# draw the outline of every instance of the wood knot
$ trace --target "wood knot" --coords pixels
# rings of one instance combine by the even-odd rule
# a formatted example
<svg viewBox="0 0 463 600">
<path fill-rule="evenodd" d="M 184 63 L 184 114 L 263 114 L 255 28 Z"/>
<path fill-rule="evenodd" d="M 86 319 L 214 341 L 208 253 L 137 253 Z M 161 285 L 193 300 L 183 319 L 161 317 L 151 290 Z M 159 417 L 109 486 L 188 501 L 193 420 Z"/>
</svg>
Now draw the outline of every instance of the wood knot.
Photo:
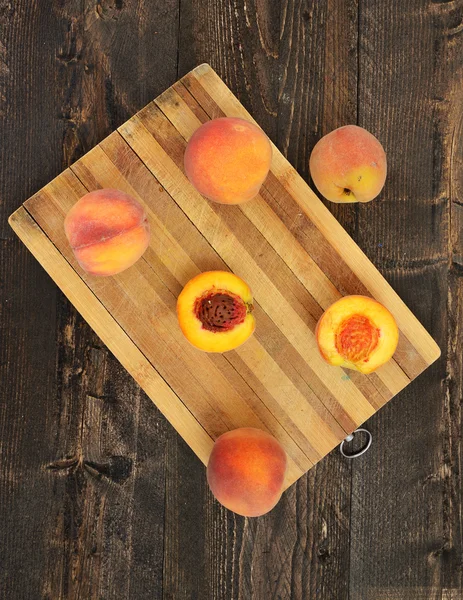
<svg viewBox="0 0 463 600">
<path fill-rule="evenodd" d="M 87 460 L 75 456 L 58 460 L 51 463 L 45 467 L 49 470 L 59 472 L 64 475 L 70 475 L 75 473 L 84 471 L 89 475 L 98 479 L 105 478 L 117 484 L 122 484 L 130 477 L 133 467 L 133 460 L 129 457 L 114 455 L 101 462 Z"/>
<path fill-rule="evenodd" d="M 118 484 L 124 483 L 131 475 L 133 467 L 133 461 L 131 458 L 123 456 L 111 456 L 104 462 L 97 462 L 84 460 L 83 465 L 85 469 L 89 474 L 98 478 L 106 478 Z"/>
<path fill-rule="evenodd" d="M 123 0 L 98 0 L 96 7 L 96 12 L 99 17 L 103 20 L 118 20 L 121 12 L 123 8 Z"/>
<path fill-rule="evenodd" d="M 324 564 L 330 562 L 331 555 L 327 547 L 326 546 L 322 546 L 317 550 L 317 555 L 321 563 Z"/>
<path fill-rule="evenodd" d="M 14 2 L 12 1 L 8 1 L 3 3 L 0 5 L 0 22 L 6 24 L 12 19 L 15 12 Z"/>
</svg>

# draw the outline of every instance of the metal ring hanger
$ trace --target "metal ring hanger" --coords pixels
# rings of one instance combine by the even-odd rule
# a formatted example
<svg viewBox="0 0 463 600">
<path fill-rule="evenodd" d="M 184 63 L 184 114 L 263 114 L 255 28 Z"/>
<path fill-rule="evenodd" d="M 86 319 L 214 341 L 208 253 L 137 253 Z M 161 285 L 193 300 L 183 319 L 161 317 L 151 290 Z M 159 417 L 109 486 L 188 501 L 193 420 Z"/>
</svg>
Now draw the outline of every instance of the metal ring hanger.
<svg viewBox="0 0 463 600">
<path fill-rule="evenodd" d="M 363 428 L 360 428 L 355 430 L 352 434 L 348 435 L 341 443 L 339 448 L 342 455 L 346 458 L 351 459 L 356 458 L 362 455 L 367 452 L 370 447 L 372 443 L 372 434 L 367 430 Z M 357 433 L 364 433 L 367 437 L 367 441 L 364 447 L 358 451 L 350 454 L 346 453 L 344 449 L 344 444 L 352 441 Z"/>
</svg>

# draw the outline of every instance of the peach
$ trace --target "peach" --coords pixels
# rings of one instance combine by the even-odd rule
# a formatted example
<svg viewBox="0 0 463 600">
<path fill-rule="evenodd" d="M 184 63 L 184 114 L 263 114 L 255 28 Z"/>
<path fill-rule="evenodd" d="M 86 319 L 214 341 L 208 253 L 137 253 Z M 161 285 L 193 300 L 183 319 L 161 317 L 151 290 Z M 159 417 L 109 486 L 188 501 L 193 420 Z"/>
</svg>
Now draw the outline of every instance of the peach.
<svg viewBox="0 0 463 600">
<path fill-rule="evenodd" d="M 399 332 L 393 316 L 383 305 L 370 297 L 351 295 L 342 298 L 330 306 L 324 313 L 317 324 L 316 337 L 320 353 L 329 364 L 353 369 L 365 374 L 371 373 L 389 360 L 395 352 L 398 342 Z"/>
<path fill-rule="evenodd" d="M 253 306 L 253 300 L 251 291 L 247 284 L 234 274 L 223 271 L 212 271 L 199 274 L 188 282 L 178 297 L 177 306 L 177 313 L 180 326 L 185 336 L 192 345 L 204 351 L 221 353 L 234 349 L 246 341 L 252 334 L 255 328 L 255 320 L 252 314 Z"/>
<path fill-rule="evenodd" d="M 65 233 L 77 260 L 82 268 L 89 274 L 107 276 L 116 274 L 133 265 L 142 255 L 148 246 L 150 237 L 150 230 L 145 211 L 138 201 L 124 192 L 113 189 L 100 189 L 86 194 L 70 209 L 64 221 Z"/>
<path fill-rule="evenodd" d="M 369 202 L 377 196 L 384 186 L 387 170 L 386 155 L 380 142 L 368 131 L 355 125 L 348 125 L 339 128 L 326 135 L 317 142 L 311 154 L 309 164 L 310 172 L 314 183 L 320 193 L 328 200 L 339 203 L 348 202 Z"/>
<path fill-rule="evenodd" d="M 239 428 L 221 435 L 215 443 L 207 465 L 207 479 L 211 490 L 216 499 L 228 509 L 242 516 L 253 517 L 261 516 L 271 510 L 278 502 L 282 493 L 287 461 L 286 453 L 278 441 L 271 435 L 261 430 L 253 428 Z"/>
<path fill-rule="evenodd" d="M 242 119 L 225 117 L 212 120 L 205 123 L 196 130 L 187 145 L 184 157 L 185 172 L 190 181 L 197 190 L 208 199 L 225 204 L 238 204 L 251 199 L 256 196 L 269 171 L 272 154 L 270 141 L 261 129 L 252 123 Z"/>
</svg>

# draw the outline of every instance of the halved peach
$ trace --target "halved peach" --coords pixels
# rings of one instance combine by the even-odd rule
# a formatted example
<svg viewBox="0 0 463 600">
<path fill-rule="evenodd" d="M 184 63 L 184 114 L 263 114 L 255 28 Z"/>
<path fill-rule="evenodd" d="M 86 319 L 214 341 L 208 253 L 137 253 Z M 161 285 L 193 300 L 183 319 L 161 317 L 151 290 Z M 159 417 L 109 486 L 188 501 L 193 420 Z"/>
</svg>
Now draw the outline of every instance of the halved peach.
<svg viewBox="0 0 463 600">
<path fill-rule="evenodd" d="M 397 347 L 399 334 L 397 325 L 391 313 L 381 304 L 372 298 L 358 295 L 350 295 L 342 298 L 330 306 L 324 313 L 317 324 L 316 337 L 320 352 L 323 357 L 329 364 L 353 369 L 365 374 L 371 373 L 389 360 L 393 355 Z"/>
<path fill-rule="evenodd" d="M 222 353 L 238 347 L 248 339 L 255 329 L 255 320 L 252 313 L 253 307 L 253 300 L 251 290 L 245 282 L 232 273 L 223 271 L 211 271 L 202 273 L 190 280 L 179 295 L 177 303 L 177 313 L 180 326 L 185 336 L 192 345 L 204 351 Z"/>
</svg>

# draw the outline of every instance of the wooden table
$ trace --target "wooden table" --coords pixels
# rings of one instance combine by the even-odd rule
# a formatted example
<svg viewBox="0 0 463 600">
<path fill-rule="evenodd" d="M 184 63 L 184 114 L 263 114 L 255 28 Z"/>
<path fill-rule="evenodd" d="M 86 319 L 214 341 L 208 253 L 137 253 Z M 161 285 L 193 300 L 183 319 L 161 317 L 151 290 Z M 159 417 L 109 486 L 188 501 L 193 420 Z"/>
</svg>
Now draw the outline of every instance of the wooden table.
<svg viewBox="0 0 463 600">
<path fill-rule="evenodd" d="M 175 599 L 459 600 L 463 599 L 462 447 L 463 212 L 462 195 L 463 159 L 463 7 L 460 2 L 320 0 L 296 1 L 158 0 L 14 1 L 0 4 L 0 599 Z M 310 150 L 321 136 L 344 123 L 359 123 L 379 137 L 388 153 L 389 173 L 384 193 L 370 205 L 327 205 L 435 338 L 443 352 L 441 359 L 366 423 L 375 440 L 369 453 L 349 462 L 335 450 L 288 490 L 275 510 L 261 519 L 245 520 L 221 508 L 209 494 L 201 463 L 67 301 L 7 226 L 7 217 L 23 201 L 185 73 L 203 61 L 211 64 L 305 178 Z"/>
</svg>

